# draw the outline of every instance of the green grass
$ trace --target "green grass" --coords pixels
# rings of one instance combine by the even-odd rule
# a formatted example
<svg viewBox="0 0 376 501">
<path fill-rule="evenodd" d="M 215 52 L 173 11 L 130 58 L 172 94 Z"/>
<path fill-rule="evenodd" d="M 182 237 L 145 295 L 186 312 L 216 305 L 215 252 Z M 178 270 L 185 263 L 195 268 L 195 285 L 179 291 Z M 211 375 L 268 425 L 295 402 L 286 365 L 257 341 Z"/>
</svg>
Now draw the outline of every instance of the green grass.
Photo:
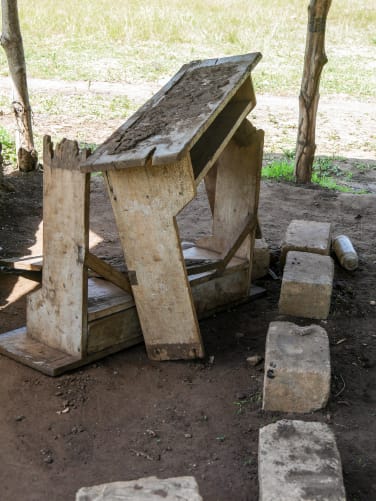
<svg viewBox="0 0 376 501">
<path fill-rule="evenodd" d="M 2 145 L 2 153 L 4 164 L 16 164 L 17 160 L 16 153 L 16 148 L 14 140 L 9 134 L 7 130 L 0 125 L 0 142 Z"/>
<path fill-rule="evenodd" d="M 364 190 L 356 190 L 346 184 L 352 177 L 352 173 L 345 173 L 329 159 L 325 158 L 317 158 L 314 163 L 311 183 L 330 190 L 358 194 L 363 194 L 367 192 Z M 294 159 L 290 156 L 281 160 L 276 160 L 271 162 L 262 169 L 262 178 L 266 179 L 289 182 L 295 182 L 294 171 Z"/>
<path fill-rule="evenodd" d="M 170 76 L 184 63 L 197 58 L 215 57 L 255 51 L 262 51 L 264 57 L 254 74 L 257 92 L 290 93 L 297 94 L 300 84 L 305 43 L 308 3 L 300 0 L 215 0 L 183 2 L 179 0 L 150 0 L 146 1 L 134 0 L 114 3 L 109 0 L 19 0 L 20 15 L 29 76 L 41 78 L 53 78 L 73 80 L 136 81 L 152 81 Z M 343 0 L 332 4 L 327 24 L 326 49 L 329 61 L 323 72 L 321 93 L 343 93 L 355 96 L 376 96 L 376 80 L 374 64 L 376 10 L 375 0 Z M 7 75 L 7 67 L 4 54 L 0 50 L 0 74 Z"/>
</svg>

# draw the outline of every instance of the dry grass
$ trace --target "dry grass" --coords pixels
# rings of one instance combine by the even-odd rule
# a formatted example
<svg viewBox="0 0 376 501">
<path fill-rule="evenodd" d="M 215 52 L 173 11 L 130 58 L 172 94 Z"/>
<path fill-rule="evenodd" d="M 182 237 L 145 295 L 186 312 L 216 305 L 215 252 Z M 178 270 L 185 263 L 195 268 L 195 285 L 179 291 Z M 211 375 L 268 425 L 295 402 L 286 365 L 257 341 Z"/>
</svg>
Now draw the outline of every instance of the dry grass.
<svg viewBox="0 0 376 501">
<path fill-rule="evenodd" d="M 264 58 L 255 75 L 258 92 L 289 93 L 296 94 L 299 88 L 304 50 L 308 1 L 296 0 L 216 0 L 200 1 L 130 0 L 114 3 L 109 0 L 19 0 L 20 12 L 29 76 L 49 78 L 115 81 L 151 81 L 171 75 L 185 62 L 194 59 L 257 51 L 262 51 Z M 323 92 L 342 93 L 357 96 L 375 96 L 376 84 L 374 54 L 376 42 L 374 28 L 376 21 L 376 0 L 343 0 L 333 3 L 329 16 L 327 31 L 327 49 L 329 63 L 325 69 L 322 85 Z M 5 59 L 1 52 L 0 59 L 3 75 L 7 74 Z"/>
</svg>

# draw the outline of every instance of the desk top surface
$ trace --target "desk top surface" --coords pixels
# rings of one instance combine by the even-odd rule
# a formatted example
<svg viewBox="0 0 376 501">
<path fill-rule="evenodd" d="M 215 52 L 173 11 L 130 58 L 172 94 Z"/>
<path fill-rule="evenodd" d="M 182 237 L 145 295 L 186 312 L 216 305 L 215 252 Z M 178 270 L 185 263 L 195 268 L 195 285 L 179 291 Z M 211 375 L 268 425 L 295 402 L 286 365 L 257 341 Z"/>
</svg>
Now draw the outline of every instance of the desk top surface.
<svg viewBox="0 0 376 501">
<path fill-rule="evenodd" d="M 85 172 L 143 166 L 151 157 L 153 165 L 161 165 L 175 162 L 182 158 L 201 136 L 239 89 L 261 58 L 260 52 L 238 56 L 192 62 L 183 66 L 176 75 L 103 143 L 87 160 L 80 169 Z"/>
</svg>

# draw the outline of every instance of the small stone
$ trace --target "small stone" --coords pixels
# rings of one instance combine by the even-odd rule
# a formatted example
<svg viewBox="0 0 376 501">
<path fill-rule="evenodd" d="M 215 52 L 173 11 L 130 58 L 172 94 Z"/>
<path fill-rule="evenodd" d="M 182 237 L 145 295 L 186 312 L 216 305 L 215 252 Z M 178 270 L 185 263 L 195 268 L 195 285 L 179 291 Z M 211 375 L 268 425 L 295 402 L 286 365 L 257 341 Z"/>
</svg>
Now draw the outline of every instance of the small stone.
<svg viewBox="0 0 376 501">
<path fill-rule="evenodd" d="M 15 421 L 20 422 L 24 420 L 25 418 L 25 416 L 23 415 L 19 415 L 15 417 Z"/>
<path fill-rule="evenodd" d="M 374 306 L 375 304 L 376 306 L 376 301 L 372 300 L 371 302 L 370 300 L 370 305 Z"/>
<path fill-rule="evenodd" d="M 257 365 L 263 361 L 263 357 L 260 355 L 257 354 L 252 356 L 247 357 L 246 361 L 248 365 L 252 366 L 256 366 Z"/>
<path fill-rule="evenodd" d="M 44 462 L 48 464 L 52 464 L 54 460 L 53 459 L 51 456 L 46 456 L 43 460 Z"/>
<path fill-rule="evenodd" d="M 185 433 L 184 436 L 186 438 L 192 438 L 192 434 L 188 433 Z"/>
</svg>

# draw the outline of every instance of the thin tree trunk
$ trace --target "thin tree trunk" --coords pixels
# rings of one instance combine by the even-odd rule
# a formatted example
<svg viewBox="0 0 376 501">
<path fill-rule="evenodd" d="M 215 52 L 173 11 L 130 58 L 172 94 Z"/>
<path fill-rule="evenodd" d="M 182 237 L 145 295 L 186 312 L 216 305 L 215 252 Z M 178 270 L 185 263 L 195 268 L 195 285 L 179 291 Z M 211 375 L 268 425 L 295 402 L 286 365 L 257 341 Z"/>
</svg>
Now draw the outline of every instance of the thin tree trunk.
<svg viewBox="0 0 376 501">
<path fill-rule="evenodd" d="M 299 117 L 297 141 L 295 160 L 295 174 L 297 183 L 308 183 L 311 181 L 313 164 L 316 147 L 315 141 L 316 117 L 319 99 L 319 88 L 321 73 L 324 66 L 327 62 L 327 58 L 325 52 L 325 32 L 327 15 L 331 4 L 331 0 L 311 0 L 308 9 L 308 22 L 303 74 L 299 99 Z"/>
<path fill-rule="evenodd" d="M 2 33 L 0 42 L 4 49 L 7 57 L 10 75 L 13 87 L 13 109 L 15 114 L 17 125 L 16 146 L 17 150 L 18 166 L 20 170 L 27 171 L 35 169 L 37 164 L 37 154 L 34 147 L 32 128 L 32 118 L 27 85 L 26 66 L 24 54 L 23 45 L 19 22 L 17 0 L 2 0 Z"/>
</svg>

